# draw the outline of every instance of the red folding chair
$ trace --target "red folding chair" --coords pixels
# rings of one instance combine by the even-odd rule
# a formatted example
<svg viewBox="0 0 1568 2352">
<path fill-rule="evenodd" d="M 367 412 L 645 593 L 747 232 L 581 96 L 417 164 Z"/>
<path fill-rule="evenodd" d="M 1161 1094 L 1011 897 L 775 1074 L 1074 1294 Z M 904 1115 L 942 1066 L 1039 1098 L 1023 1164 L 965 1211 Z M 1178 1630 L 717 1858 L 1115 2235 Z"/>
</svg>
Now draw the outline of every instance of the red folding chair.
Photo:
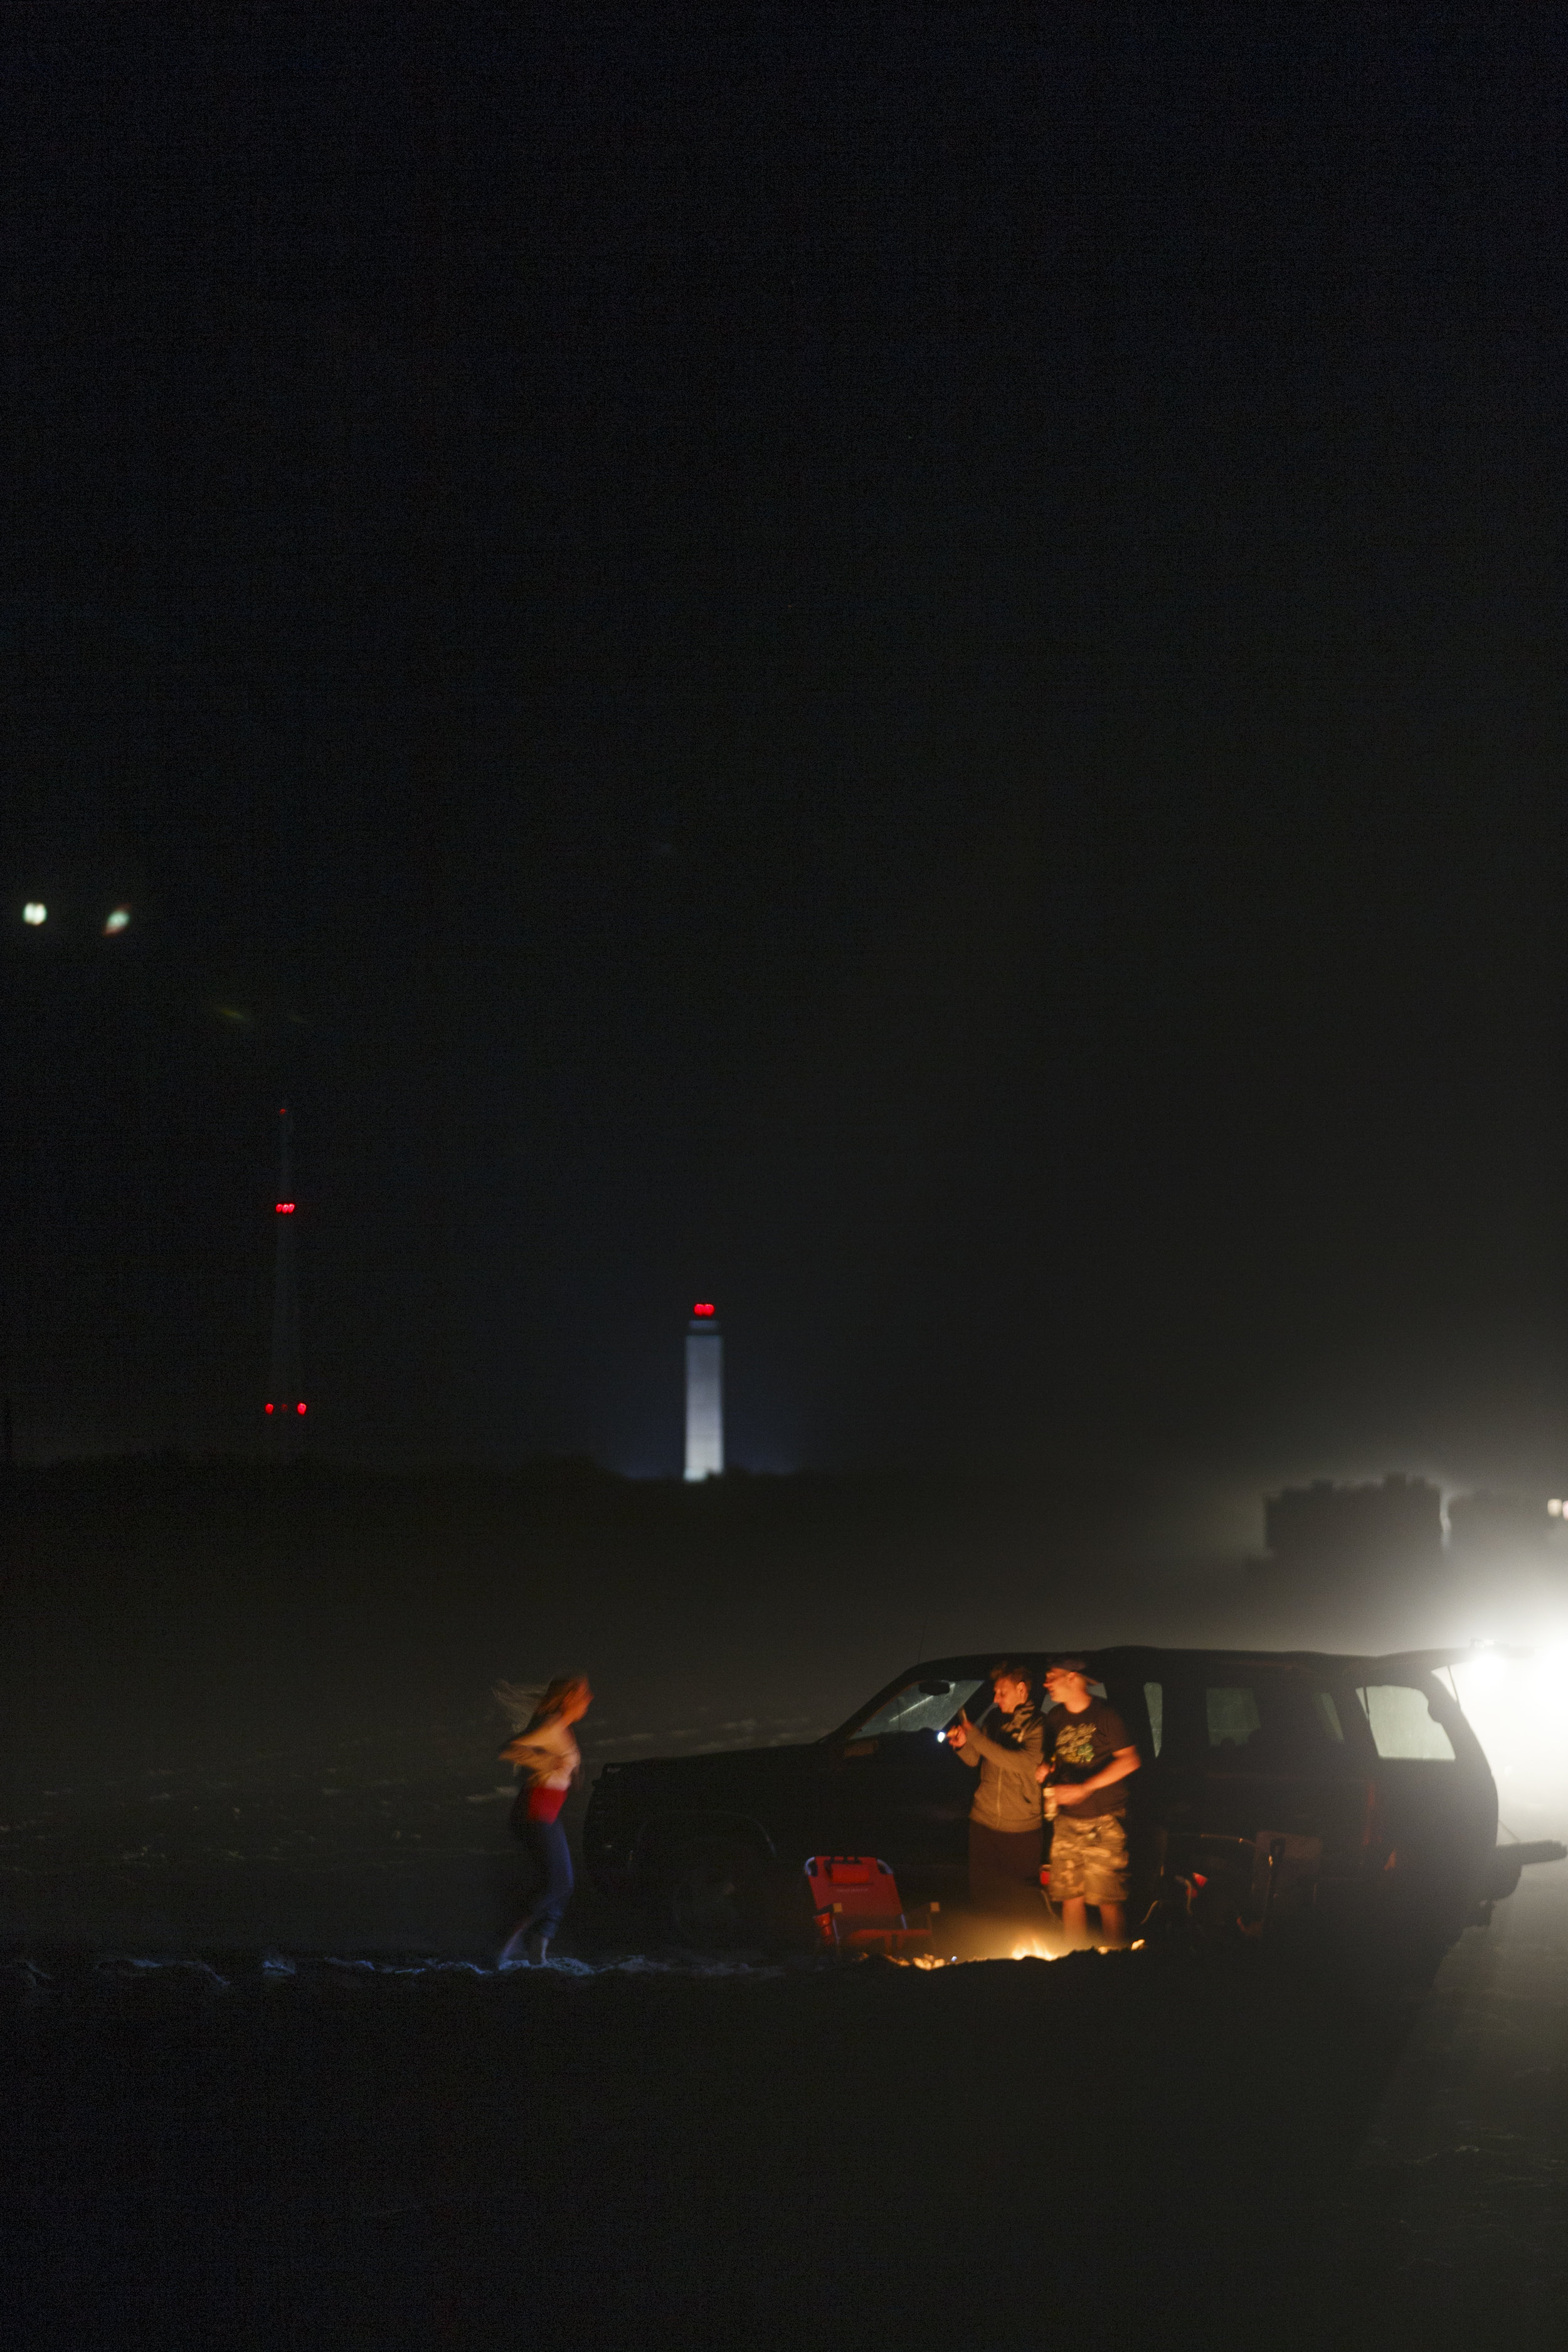
<svg viewBox="0 0 1568 2352">
<path fill-rule="evenodd" d="M 836 1951 L 879 1951 L 889 1958 L 930 1949 L 931 1929 L 910 1927 L 891 1866 L 876 1857 L 814 1855 L 804 1865 L 813 1901 L 817 1933 L 824 1947 Z"/>
</svg>

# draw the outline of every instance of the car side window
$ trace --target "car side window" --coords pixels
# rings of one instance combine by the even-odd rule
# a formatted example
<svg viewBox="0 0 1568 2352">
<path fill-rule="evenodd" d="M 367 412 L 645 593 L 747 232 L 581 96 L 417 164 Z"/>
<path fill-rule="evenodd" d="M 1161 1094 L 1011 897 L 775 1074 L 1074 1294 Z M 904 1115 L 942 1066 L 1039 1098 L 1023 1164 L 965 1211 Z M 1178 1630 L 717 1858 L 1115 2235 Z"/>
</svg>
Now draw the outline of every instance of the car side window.
<svg viewBox="0 0 1568 2352">
<path fill-rule="evenodd" d="M 1289 1670 L 1255 1674 L 1245 1685 L 1229 1680 L 1205 1685 L 1205 1717 L 1211 1769 L 1255 1770 L 1271 1774 L 1309 1774 L 1346 1769 L 1349 1754 L 1343 1720 L 1333 1691 L 1307 1674 Z"/>
<path fill-rule="evenodd" d="M 1335 1696 L 1330 1690 L 1315 1686 L 1311 1693 L 1311 1702 L 1318 1719 L 1329 1739 L 1338 1745 L 1343 1745 L 1345 1736 Z"/>
<path fill-rule="evenodd" d="M 1209 1748 L 1243 1748 L 1262 1727 L 1255 1690 L 1249 1686 L 1213 1685 L 1205 1688 L 1205 1713 Z"/>
<path fill-rule="evenodd" d="M 1455 1761 L 1456 1751 L 1446 1727 L 1432 1715 L 1426 1695 L 1417 1687 L 1405 1685 L 1371 1684 L 1358 1686 L 1357 1696 L 1367 1719 L 1379 1757 L 1392 1760 Z"/>
</svg>

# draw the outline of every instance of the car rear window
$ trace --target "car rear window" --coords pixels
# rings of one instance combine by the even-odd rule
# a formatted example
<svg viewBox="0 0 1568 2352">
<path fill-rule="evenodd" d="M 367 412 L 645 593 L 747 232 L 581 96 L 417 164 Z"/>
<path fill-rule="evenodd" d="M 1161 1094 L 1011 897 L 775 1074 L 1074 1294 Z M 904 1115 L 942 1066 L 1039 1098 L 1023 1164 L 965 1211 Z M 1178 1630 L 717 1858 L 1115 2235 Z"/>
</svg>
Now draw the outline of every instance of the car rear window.
<svg viewBox="0 0 1568 2352">
<path fill-rule="evenodd" d="M 1371 1684 L 1358 1686 L 1357 1696 L 1367 1719 L 1379 1757 L 1389 1759 L 1455 1761 L 1456 1752 L 1446 1727 L 1432 1715 L 1426 1693 L 1408 1685 Z"/>
</svg>

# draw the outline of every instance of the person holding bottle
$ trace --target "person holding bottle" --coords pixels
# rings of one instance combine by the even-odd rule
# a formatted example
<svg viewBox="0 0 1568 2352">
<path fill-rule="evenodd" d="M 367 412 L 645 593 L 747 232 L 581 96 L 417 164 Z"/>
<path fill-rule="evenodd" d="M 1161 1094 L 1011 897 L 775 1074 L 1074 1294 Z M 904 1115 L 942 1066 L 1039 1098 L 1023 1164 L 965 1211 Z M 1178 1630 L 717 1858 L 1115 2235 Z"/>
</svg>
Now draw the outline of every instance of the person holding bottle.
<svg viewBox="0 0 1568 2352">
<path fill-rule="evenodd" d="M 1047 1817 L 1053 1819 L 1050 1873 L 1051 1895 L 1071 1942 L 1089 1942 L 1088 1907 L 1098 1907 L 1102 1939 L 1110 1945 L 1125 1942 L 1128 1859 L 1124 1820 L 1126 1779 L 1140 1768 L 1141 1758 L 1118 1713 L 1090 1692 L 1083 1659 L 1059 1658 L 1046 1669 L 1045 1690 L 1051 1704 L 1042 1725 L 1044 1755 L 1036 1773 Z"/>
</svg>

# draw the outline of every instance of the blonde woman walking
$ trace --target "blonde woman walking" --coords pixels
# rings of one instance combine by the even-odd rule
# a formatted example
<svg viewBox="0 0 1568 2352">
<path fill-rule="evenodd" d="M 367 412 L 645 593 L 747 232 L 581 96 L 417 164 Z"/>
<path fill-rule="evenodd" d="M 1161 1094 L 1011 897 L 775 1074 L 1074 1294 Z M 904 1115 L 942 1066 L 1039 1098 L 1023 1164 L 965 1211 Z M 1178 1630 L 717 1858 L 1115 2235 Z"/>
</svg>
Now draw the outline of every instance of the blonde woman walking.
<svg viewBox="0 0 1568 2352">
<path fill-rule="evenodd" d="M 568 1840 L 559 1816 L 582 1761 L 572 1727 L 584 1716 L 593 1697 L 584 1675 L 552 1681 L 541 1695 L 502 1684 L 496 1686 L 496 1696 L 520 1727 L 500 1758 L 517 1766 L 523 1779 L 511 1814 L 512 1832 L 531 1850 L 541 1881 L 530 1908 L 506 1942 L 497 1965 L 502 1969 L 543 1963 L 574 1886 Z"/>
</svg>

